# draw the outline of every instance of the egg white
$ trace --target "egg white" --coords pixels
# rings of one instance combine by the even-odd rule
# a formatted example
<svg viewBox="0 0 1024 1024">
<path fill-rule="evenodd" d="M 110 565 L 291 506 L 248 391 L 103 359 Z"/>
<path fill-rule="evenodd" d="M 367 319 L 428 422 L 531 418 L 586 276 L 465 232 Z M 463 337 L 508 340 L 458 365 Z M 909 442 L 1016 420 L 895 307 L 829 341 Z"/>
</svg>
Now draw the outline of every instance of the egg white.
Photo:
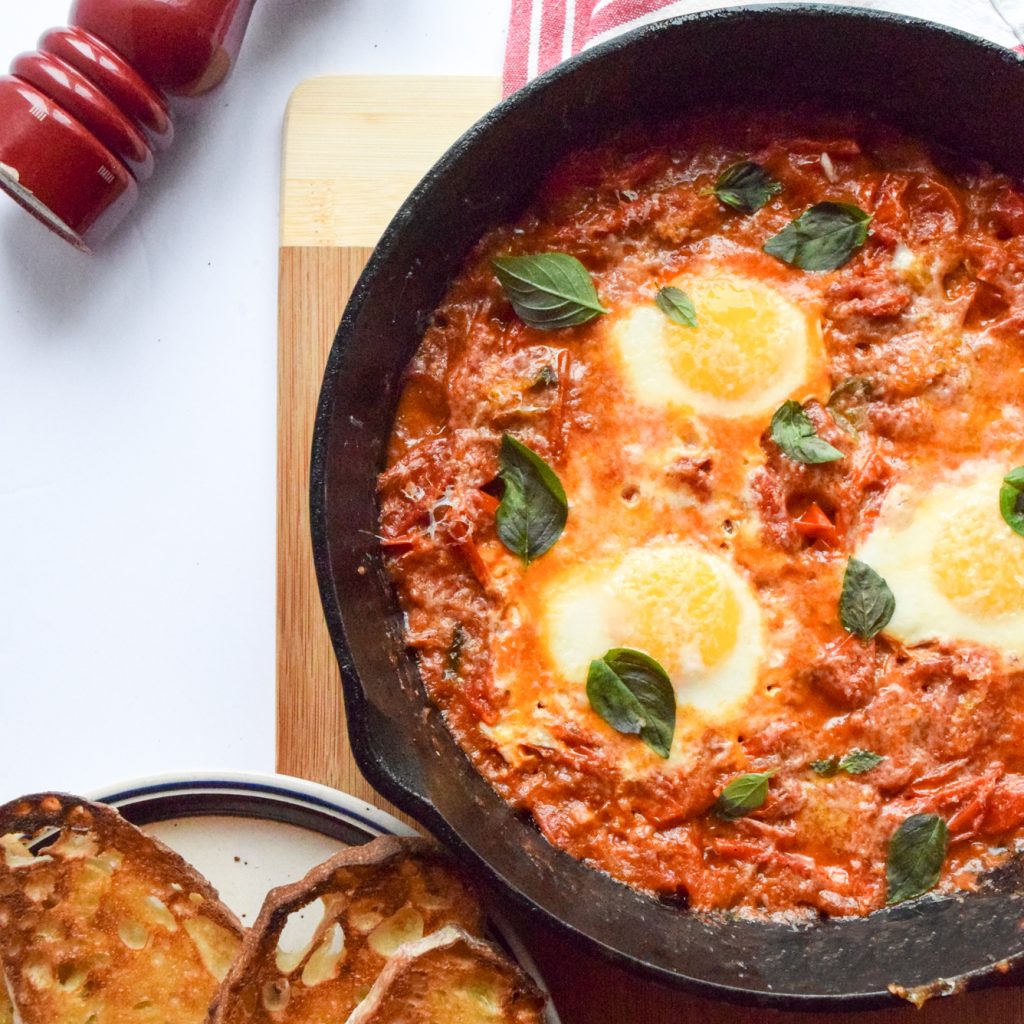
<svg viewBox="0 0 1024 1024">
<path fill-rule="evenodd" d="M 722 720 L 733 714 L 755 686 L 763 644 L 760 607 L 750 585 L 727 560 L 686 543 L 667 541 L 625 551 L 594 563 L 574 567 L 551 581 L 543 597 L 544 610 L 541 634 L 558 677 L 583 693 L 590 663 L 615 647 L 642 649 L 661 663 L 675 687 L 679 712 L 693 724 Z M 685 593 L 689 579 L 700 576 L 701 595 L 695 599 Z M 731 622 L 723 626 L 721 608 L 727 607 Z M 688 607 L 693 618 L 686 622 L 679 612 Z"/>
<path fill-rule="evenodd" d="M 873 530 L 856 554 L 886 580 L 895 598 L 895 612 L 884 632 L 910 645 L 935 640 L 973 642 L 994 648 L 1016 659 L 1024 658 L 1024 539 L 1012 531 L 999 512 L 999 490 L 1009 467 L 987 462 L 971 462 L 923 494 L 911 485 L 898 485 L 886 499 Z"/>
<path fill-rule="evenodd" d="M 678 277 L 671 284 L 688 294 L 696 309 L 697 327 L 675 324 L 652 301 L 634 307 L 609 323 L 610 334 L 635 398 L 646 406 L 673 407 L 710 416 L 732 418 L 764 416 L 812 379 L 821 351 L 820 321 L 815 311 L 804 310 L 772 284 L 716 265 Z"/>
</svg>

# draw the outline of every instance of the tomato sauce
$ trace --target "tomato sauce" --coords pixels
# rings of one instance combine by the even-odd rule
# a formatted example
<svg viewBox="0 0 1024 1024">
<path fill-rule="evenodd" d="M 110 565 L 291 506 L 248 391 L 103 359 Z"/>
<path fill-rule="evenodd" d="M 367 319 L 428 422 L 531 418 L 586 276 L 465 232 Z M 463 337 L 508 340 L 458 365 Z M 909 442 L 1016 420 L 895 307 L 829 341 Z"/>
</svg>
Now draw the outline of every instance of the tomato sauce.
<svg viewBox="0 0 1024 1024">
<path fill-rule="evenodd" d="M 975 458 L 1024 463 L 1024 195 L 1015 182 L 989 168 L 930 148 L 871 118 L 799 112 L 737 112 L 633 129 L 562 162 L 518 221 L 495 229 L 480 241 L 432 317 L 407 377 L 379 490 L 382 538 L 427 691 L 465 752 L 505 800 L 530 813 L 549 841 L 633 887 L 701 909 L 777 914 L 861 915 L 885 905 L 887 845 L 900 822 L 919 812 L 940 815 L 950 832 L 940 889 L 968 888 L 1013 851 L 1024 827 L 1024 664 L 984 644 L 945 640 L 905 645 L 884 632 L 866 642 L 844 630 L 835 611 L 844 568 L 897 483 L 924 489 L 935 476 Z M 755 689 L 732 721 L 689 727 L 682 756 L 666 761 L 608 726 L 584 703 L 584 680 L 562 680 L 545 651 L 538 622 L 558 574 L 667 536 L 692 540 L 731 559 L 758 597 L 766 636 Z M 635 399 L 608 349 L 612 322 L 678 275 L 723 259 L 735 270 L 779 289 L 820 318 L 821 364 L 796 393 L 817 433 L 844 456 L 820 466 L 793 461 L 769 438 L 767 414 L 750 418 L 670 417 Z M 500 441 L 508 432 L 530 447 L 557 471 L 571 500 L 569 526 L 553 549 L 526 568 L 502 547 L 495 533 Z M 608 314 L 578 327 L 542 332 L 519 320 L 493 272 L 494 256 L 569 252 L 588 269 Z M 812 205 L 824 201 L 851 203 L 872 215 L 869 238 L 844 267 L 807 273 L 765 255 L 762 245 Z M 743 216 L 711 192 L 720 172 L 739 160 L 754 160 L 784 187 L 762 210 Z M 744 772 L 772 772 L 766 801 L 733 821 L 712 813 L 723 787 Z M 847 429 L 825 405 L 829 390 L 853 379 L 871 384 L 856 430 Z M 818 774 L 810 763 L 852 749 L 871 750 L 883 759 L 864 774 Z"/>
</svg>

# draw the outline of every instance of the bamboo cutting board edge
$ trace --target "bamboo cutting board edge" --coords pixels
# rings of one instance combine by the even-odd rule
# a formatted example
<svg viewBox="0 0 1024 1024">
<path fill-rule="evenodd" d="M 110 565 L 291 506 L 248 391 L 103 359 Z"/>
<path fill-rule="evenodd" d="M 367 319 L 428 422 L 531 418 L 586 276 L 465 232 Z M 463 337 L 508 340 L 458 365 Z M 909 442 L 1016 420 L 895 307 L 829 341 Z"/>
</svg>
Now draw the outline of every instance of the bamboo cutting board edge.
<svg viewBox="0 0 1024 1024">
<path fill-rule="evenodd" d="M 338 76 L 305 81 L 293 94 L 285 120 L 279 288 L 279 373 L 277 649 L 278 696 L 277 759 L 279 771 L 331 785 L 395 812 L 362 778 L 348 751 L 340 682 L 319 599 L 310 549 L 308 510 L 308 471 L 313 422 L 323 368 L 346 301 L 378 237 L 401 201 L 442 151 L 499 97 L 499 80 L 490 78 Z M 529 923 L 523 930 L 552 990 L 565 1024 L 680 1024 L 700 1020 L 702 1024 L 910 1024 L 1024 1024 L 1024 1000 L 1020 989 L 995 990 L 930 1003 L 916 1015 L 908 1006 L 871 1013 L 793 1014 L 732 1006 L 674 992 L 636 978 L 571 948 L 563 939 Z"/>
<path fill-rule="evenodd" d="M 390 76 L 349 76 L 314 77 L 299 85 L 290 98 L 285 120 L 281 207 L 281 247 L 373 247 L 398 208 L 425 172 L 466 129 L 500 100 L 500 80 L 492 77 Z"/>
<path fill-rule="evenodd" d="M 322 373 L 344 306 L 385 225 L 425 171 L 468 126 L 495 104 L 501 93 L 498 79 L 403 76 L 337 76 L 305 80 L 292 95 L 285 115 L 281 199 L 281 242 L 279 272 L 277 587 L 277 770 L 333 785 L 397 814 L 364 780 L 349 753 L 339 674 L 322 612 L 311 555 L 308 498 L 310 447 Z"/>
</svg>

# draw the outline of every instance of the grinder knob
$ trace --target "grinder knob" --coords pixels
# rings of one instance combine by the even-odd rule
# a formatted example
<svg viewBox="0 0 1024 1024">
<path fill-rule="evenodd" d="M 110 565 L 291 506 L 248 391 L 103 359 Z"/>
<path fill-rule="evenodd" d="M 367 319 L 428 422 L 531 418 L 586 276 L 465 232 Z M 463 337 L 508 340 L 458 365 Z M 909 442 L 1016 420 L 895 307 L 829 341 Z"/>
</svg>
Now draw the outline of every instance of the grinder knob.
<svg viewBox="0 0 1024 1024">
<path fill-rule="evenodd" d="M 136 203 L 139 183 L 153 175 L 154 152 L 171 144 L 173 127 L 167 96 L 199 96 L 216 87 L 231 73 L 255 0 L 77 0 L 71 11 L 69 28 L 51 30 L 41 37 L 38 50 L 15 57 L 9 76 L 0 76 L 0 187 L 59 235 L 84 251 L 96 246 Z"/>
</svg>

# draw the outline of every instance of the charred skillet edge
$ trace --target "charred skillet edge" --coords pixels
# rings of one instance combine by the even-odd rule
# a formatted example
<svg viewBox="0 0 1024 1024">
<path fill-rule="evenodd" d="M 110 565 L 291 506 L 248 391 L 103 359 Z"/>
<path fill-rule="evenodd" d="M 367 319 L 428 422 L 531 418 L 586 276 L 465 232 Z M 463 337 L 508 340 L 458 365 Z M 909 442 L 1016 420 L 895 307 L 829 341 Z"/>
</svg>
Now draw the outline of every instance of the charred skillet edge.
<svg viewBox="0 0 1024 1024">
<path fill-rule="evenodd" d="M 944 995 L 969 989 L 1016 983 L 1024 976 L 1024 953 L 982 968 L 904 990 L 896 977 L 889 989 L 849 993 L 815 994 L 755 991 L 687 976 L 632 957 L 600 942 L 539 905 L 477 853 L 411 780 L 402 778 L 393 761 L 394 752 L 381 747 L 370 726 L 368 698 L 351 657 L 330 570 L 325 479 L 332 408 L 338 397 L 341 362 L 375 278 L 388 262 L 402 232 L 415 218 L 424 195 L 483 137 L 511 113 L 532 102 L 536 93 L 617 51 L 677 26 L 777 16 L 846 19 L 922 29 L 935 36 L 960 40 L 1008 65 L 1021 66 L 1022 60 L 1012 50 L 972 34 L 907 15 L 843 6 L 801 4 L 731 8 L 670 18 L 626 33 L 560 64 L 500 103 L 461 136 L 420 181 L 391 221 L 363 271 L 348 302 L 327 362 L 314 427 L 310 481 L 310 510 L 314 560 L 321 599 L 342 678 L 350 742 L 358 766 L 377 791 L 412 816 L 508 896 L 519 909 L 548 926 L 569 934 L 582 946 L 616 966 L 627 967 L 681 990 L 742 1005 L 795 1010 L 876 1009 L 898 1005 L 915 992 Z"/>
<path fill-rule="evenodd" d="M 475 897 L 475 892 L 461 874 L 459 867 L 439 845 L 432 840 L 421 837 L 382 836 L 366 844 L 346 848 L 310 870 L 301 880 L 272 889 L 266 896 L 258 916 L 246 935 L 241 948 L 212 1002 L 208 1018 L 209 1024 L 219 1024 L 226 1019 L 237 997 L 260 971 L 262 955 L 269 942 L 270 948 L 275 948 L 290 915 L 336 888 L 334 876 L 338 870 L 353 867 L 383 867 L 395 861 L 415 858 L 425 862 L 442 865 Z"/>
<path fill-rule="evenodd" d="M 116 809 L 66 793 L 50 792 L 27 795 L 0 806 L 0 837 L 12 834 L 22 835 L 29 839 L 48 829 L 93 832 L 104 842 L 120 843 L 132 852 L 152 861 L 155 853 L 162 874 L 173 872 L 178 879 L 187 879 L 189 887 L 204 897 L 203 914 L 241 938 L 246 932 L 238 918 L 222 901 L 215 887 L 186 860 L 159 840 L 144 833 L 125 819 Z M 9 870 L 0 856 L 0 875 Z"/>
</svg>

